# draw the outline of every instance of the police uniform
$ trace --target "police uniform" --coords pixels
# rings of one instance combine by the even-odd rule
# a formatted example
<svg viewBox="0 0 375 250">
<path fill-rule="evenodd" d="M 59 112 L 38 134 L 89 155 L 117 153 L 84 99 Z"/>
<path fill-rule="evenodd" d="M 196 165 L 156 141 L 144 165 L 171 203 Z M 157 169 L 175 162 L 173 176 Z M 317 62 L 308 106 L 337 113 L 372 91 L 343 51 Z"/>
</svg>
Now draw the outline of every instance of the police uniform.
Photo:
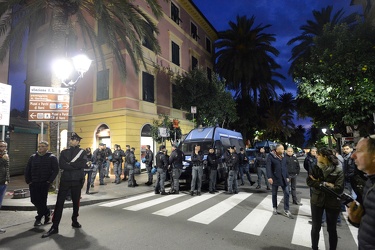
<svg viewBox="0 0 375 250">
<path fill-rule="evenodd" d="M 236 152 L 232 152 L 228 158 L 227 156 L 226 163 L 228 167 L 228 193 L 238 193 L 238 188 L 237 177 L 239 160 L 238 156 Z M 229 147 L 234 150 L 234 146 Z"/>
<path fill-rule="evenodd" d="M 72 226 L 76 228 L 80 228 L 82 226 L 78 223 L 77 218 L 79 214 L 79 205 L 81 194 L 81 190 L 83 186 L 84 182 L 84 169 L 87 163 L 87 156 L 84 149 L 79 148 L 79 145 L 75 146 L 72 146 L 69 148 L 62 151 L 59 158 L 59 165 L 61 172 L 62 170 L 59 189 L 56 203 L 52 220 L 52 226 L 50 230 L 42 236 L 43 238 L 48 237 L 54 234 L 58 233 L 58 227 L 61 219 L 64 206 L 65 199 L 70 189 L 73 205 Z M 73 132 L 71 136 L 71 140 L 81 141 L 79 140 L 83 139 L 77 134 Z"/>
<path fill-rule="evenodd" d="M 169 163 L 172 169 L 172 174 L 173 184 L 170 193 L 173 194 L 179 194 L 179 179 L 182 171 L 183 163 L 182 163 L 185 158 L 184 154 L 181 150 L 177 148 L 177 145 L 173 145 L 174 150 L 172 152 L 169 158 Z"/>
</svg>

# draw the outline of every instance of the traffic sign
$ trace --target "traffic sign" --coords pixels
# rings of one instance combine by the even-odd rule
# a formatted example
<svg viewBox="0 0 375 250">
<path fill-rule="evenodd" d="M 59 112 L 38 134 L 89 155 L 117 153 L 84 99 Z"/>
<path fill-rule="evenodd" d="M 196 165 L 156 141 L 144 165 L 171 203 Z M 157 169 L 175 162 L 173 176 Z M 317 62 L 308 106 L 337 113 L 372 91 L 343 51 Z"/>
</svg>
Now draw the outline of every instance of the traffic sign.
<svg viewBox="0 0 375 250">
<path fill-rule="evenodd" d="M 0 83 L 0 125 L 2 125 L 9 126 L 10 116 L 11 96 L 11 85 Z"/>
<path fill-rule="evenodd" d="M 69 88 L 57 88 L 51 87 L 31 86 L 30 89 L 29 107 L 28 118 L 29 121 L 68 121 L 69 115 Z"/>
</svg>

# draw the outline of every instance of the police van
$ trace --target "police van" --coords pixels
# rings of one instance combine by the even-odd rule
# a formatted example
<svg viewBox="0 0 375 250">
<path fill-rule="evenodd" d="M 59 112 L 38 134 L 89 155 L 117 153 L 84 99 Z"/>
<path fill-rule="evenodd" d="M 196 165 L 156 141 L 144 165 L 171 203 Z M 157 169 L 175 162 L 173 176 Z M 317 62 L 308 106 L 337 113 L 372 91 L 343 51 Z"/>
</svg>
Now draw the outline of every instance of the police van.
<svg viewBox="0 0 375 250">
<path fill-rule="evenodd" d="M 212 146 L 216 148 L 216 153 L 218 157 L 222 159 L 224 154 L 230 146 L 235 146 L 238 154 L 241 147 L 245 148 L 242 135 L 238 132 L 218 127 L 200 127 L 190 131 L 186 136 L 184 140 L 180 143 L 179 148 L 184 152 L 185 156 L 185 161 L 183 162 L 183 166 L 182 173 L 180 179 L 185 179 L 187 183 L 190 183 L 191 179 L 192 166 L 190 162 L 191 156 L 194 150 L 194 145 L 199 144 L 204 155 L 204 159 L 208 158 L 207 157 L 209 148 Z M 227 171 L 224 164 L 219 160 L 218 173 L 218 182 L 223 181 L 226 177 L 226 173 Z M 205 163 L 204 166 L 204 171 L 203 181 L 207 181 L 209 176 L 208 171 Z"/>
</svg>

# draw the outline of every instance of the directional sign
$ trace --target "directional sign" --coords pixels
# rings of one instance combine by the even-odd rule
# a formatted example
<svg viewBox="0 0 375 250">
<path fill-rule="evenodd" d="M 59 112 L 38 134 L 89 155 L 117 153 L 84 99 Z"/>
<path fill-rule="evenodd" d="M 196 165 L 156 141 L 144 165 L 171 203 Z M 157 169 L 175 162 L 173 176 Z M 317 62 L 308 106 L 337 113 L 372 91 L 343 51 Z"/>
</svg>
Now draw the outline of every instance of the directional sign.
<svg viewBox="0 0 375 250">
<path fill-rule="evenodd" d="M 51 87 L 31 86 L 30 91 L 28 121 L 68 121 L 69 113 L 69 88 L 55 88 Z"/>
<path fill-rule="evenodd" d="M 2 125 L 9 126 L 10 116 L 11 96 L 11 85 L 0 83 L 0 125 Z"/>
</svg>

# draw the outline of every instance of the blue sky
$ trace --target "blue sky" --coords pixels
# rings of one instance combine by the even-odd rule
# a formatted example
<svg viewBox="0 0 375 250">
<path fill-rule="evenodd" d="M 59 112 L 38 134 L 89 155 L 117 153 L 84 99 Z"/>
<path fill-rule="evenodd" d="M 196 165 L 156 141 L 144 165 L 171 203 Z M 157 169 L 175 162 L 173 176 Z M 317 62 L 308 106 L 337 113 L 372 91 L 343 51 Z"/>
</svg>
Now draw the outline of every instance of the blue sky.
<svg viewBox="0 0 375 250">
<path fill-rule="evenodd" d="M 291 78 L 287 75 L 290 65 L 289 60 L 291 56 L 291 50 L 293 46 L 288 46 L 287 42 L 291 39 L 301 34 L 299 27 L 305 24 L 307 20 L 313 20 L 312 10 L 319 10 L 332 4 L 334 13 L 341 9 L 347 14 L 354 12 L 362 13 L 362 7 L 357 5 L 350 6 L 351 0 L 229 0 L 192 0 L 195 4 L 206 17 L 209 22 L 215 27 L 217 31 L 222 31 L 229 28 L 229 21 L 235 22 L 237 15 L 241 16 L 245 15 L 249 18 L 254 15 L 255 19 L 255 27 L 259 25 L 272 25 L 263 31 L 266 33 L 275 34 L 276 42 L 272 45 L 279 50 L 280 54 L 275 60 L 283 68 L 279 71 L 286 77 L 286 80 L 281 80 L 286 92 L 290 92 L 296 95 L 296 86 Z M 310 125 L 309 119 L 304 120 L 296 120 L 296 126 L 300 124 L 308 128 Z"/>
<path fill-rule="evenodd" d="M 271 24 L 272 26 L 264 31 L 268 33 L 275 34 L 277 40 L 273 45 L 280 51 L 280 55 L 275 60 L 282 66 L 281 73 L 288 78 L 282 82 L 287 92 L 296 93 L 296 87 L 291 78 L 287 74 L 290 65 L 288 61 L 291 54 L 291 46 L 285 45 L 289 40 L 297 36 L 301 33 L 299 27 L 308 21 L 313 19 L 312 10 L 319 10 L 330 5 L 334 5 L 334 12 L 343 8 L 346 14 L 356 11 L 362 13 L 361 6 L 350 6 L 351 0 L 229 0 L 192 0 L 218 32 L 229 28 L 228 21 L 235 21 L 237 15 L 255 16 L 255 25 L 266 25 Z M 16 64 L 12 64 L 9 79 L 9 83 L 13 85 L 12 90 L 12 108 L 16 108 L 22 110 L 24 106 L 23 96 L 21 99 L 21 93 L 25 93 L 25 69 L 23 65 Z"/>
</svg>

